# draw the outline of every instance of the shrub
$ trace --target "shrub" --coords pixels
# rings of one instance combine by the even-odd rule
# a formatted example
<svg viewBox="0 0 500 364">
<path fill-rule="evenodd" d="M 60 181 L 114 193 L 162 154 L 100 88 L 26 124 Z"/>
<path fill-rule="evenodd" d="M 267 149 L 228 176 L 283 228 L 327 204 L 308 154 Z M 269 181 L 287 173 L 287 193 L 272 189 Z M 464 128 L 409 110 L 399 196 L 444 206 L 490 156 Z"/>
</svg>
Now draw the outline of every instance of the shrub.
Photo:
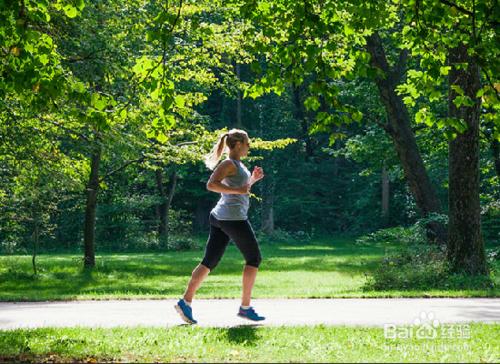
<svg viewBox="0 0 500 364">
<path fill-rule="evenodd" d="M 396 243 L 400 242 L 406 244 L 410 244 L 422 242 L 424 238 L 424 232 L 422 231 L 420 226 L 414 225 L 410 227 L 394 227 L 382 229 L 372 233 L 367 234 L 356 239 L 355 244 L 366 244 L 382 242 L 383 243 Z"/>
<path fill-rule="evenodd" d="M 382 260 L 371 276 L 368 277 L 364 288 L 368 290 L 402 290 L 425 289 L 487 289 L 494 288 L 494 277 L 497 273 L 491 259 L 498 258 L 498 252 L 494 253 L 489 260 L 490 272 L 490 276 L 470 276 L 465 274 L 451 273 L 446 258 L 446 247 L 421 243 L 407 245 L 399 252 L 386 255 Z"/>
<path fill-rule="evenodd" d="M 385 243 L 403 243 L 402 248 L 395 253 L 386 254 L 375 271 L 368 278 L 365 284 L 365 290 L 401 290 L 424 289 L 488 289 L 494 287 L 494 277 L 496 273 L 497 262 L 500 257 L 500 248 L 488 249 L 487 254 L 490 276 L 473 276 L 451 272 L 446 257 L 446 246 L 426 243 L 425 226 L 429 221 L 439 221 L 445 224 L 446 218 L 442 215 L 435 215 L 421 220 L 409 227 L 396 227 L 380 230 L 357 239 L 356 244 L 368 244 L 380 242 Z"/>
<path fill-rule="evenodd" d="M 402 243 L 406 245 L 425 243 L 427 239 L 426 236 L 426 225 L 430 222 L 436 221 L 446 225 L 447 223 L 447 216 L 439 214 L 432 214 L 427 217 L 420 219 L 414 224 L 408 227 L 404 227 L 400 226 L 381 229 L 375 232 L 364 235 L 356 240 L 356 244 L 369 244 L 374 242 L 391 243 Z"/>
</svg>

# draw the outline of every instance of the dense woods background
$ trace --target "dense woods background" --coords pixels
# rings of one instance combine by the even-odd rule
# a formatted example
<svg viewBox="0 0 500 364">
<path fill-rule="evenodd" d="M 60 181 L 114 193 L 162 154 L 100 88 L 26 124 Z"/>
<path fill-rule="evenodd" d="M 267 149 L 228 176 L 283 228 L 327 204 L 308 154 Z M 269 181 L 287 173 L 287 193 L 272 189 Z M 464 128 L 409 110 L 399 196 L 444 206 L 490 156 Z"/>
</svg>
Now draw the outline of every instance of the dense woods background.
<svg viewBox="0 0 500 364">
<path fill-rule="evenodd" d="M 307 244 L 313 237 L 348 234 L 359 235 L 398 226 L 426 225 L 428 242 L 448 245 L 449 259 L 470 272 L 484 272 L 484 244 L 500 244 L 500 139 L 498 113 L 498 3 L 486 0 L 442 1 L 246 1 L 242 2 L 81 0 L 33 1 L 0 1 L 0 252 L 6 254 L 45 251 L 84 251 L 86 266 L 94 265 L 94 251 L 122 251 L 186 249 L 197 245 L 194 237 L 208 233 L 208 213 L 220 196 L 205 190 L 209 173 L 202 160 L 222 131 L 232 127 L 246 129 L 252 140 L 252 151 L 244 162 L 250 170 L 255 164 L 263 167 L 266 177 L 253 187 L 249 217 L 259 236 L 270 241 L 291 238 Z"/>
</svg>

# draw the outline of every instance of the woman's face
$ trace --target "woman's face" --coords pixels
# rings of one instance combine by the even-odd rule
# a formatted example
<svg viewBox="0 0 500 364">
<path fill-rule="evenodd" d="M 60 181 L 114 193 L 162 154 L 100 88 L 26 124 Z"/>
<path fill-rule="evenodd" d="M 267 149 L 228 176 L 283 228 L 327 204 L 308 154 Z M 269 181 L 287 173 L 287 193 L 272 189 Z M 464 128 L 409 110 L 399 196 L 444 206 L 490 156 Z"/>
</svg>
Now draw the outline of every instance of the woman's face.
<svg viewBox="0 0 500 364">
<path fill-rule="evenodd" d="M 248 155 L 248 152 L 250 148 L 250 142 L 249 138 L 247 138 L 242 142 L 237 142 L 238 147 L 239 145 L 240 155 L 242 156 L 244 156 Z"/>
</svg>

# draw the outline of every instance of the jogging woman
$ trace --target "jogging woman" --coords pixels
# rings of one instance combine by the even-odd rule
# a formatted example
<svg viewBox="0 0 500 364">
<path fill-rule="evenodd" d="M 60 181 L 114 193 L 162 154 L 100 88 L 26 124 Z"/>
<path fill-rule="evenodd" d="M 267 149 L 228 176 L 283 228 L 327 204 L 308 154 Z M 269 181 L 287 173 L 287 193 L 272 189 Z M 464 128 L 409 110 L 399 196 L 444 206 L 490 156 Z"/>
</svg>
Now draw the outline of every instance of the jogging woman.
<svg viewBox="0 0 500 364">
<path fill-rule="evenodd" d="M 266 319 L 258 315 L 250 304 L 252 290 L 258 269 L 262 259 L 258 243 L 247 215 L 249 204 L 249 195 L 252 185 L 264 177 L 263 169 L 256 166 L 251 174 L 239 158 L 247 155 L 250 147 L 250 141 L 246 131 L 238 129 L 232 129 L 227 133 L 221 136 L 205 159 L 205 163 L 209 169 L 213 170 L 219 161 L 222 153 L 229 151 L 228 158 L 220 163 L 213 172 L 207 184 L 207 190 L 221 193 L 221 197 L 209 215 L 210 231 L 203 258 L 201 262 L 193 271 L 190 280 L 183 296 L 174 307 L 183 320 L 193 324 L 198 322 L 193 318 L 191 304 L 196 291 L 207 276 L 218 264 L 231 238 L 242 253 L 246 262 L 243 272 L 242 300 L 237 316 L 255 321 Z"/>
</svg>

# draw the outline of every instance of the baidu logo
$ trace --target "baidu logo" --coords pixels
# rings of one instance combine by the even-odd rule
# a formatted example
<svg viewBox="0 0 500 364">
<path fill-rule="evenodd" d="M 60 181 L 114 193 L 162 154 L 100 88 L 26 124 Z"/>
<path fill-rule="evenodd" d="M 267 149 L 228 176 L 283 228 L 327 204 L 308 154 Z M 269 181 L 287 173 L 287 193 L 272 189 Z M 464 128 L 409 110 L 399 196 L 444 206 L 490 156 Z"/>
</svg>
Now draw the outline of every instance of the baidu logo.
<svg viewBox="0 0 500 364">
<path fill-rule="evenodd" d="M 410 338 L 425 339 L 434 339 L 438 337 L 438 329 L 440 326 L 440 322 L 435 318 L 433 313 L 422 311 L 418 317 L 413 320 L 413 325 L 408 327 L 400 326 L 393 324 L 384 324 L 384 336 L 388 339 L 406 339 Z"/>
<path fill-rule="evenodd" d="M 416 333 L 416 338 L 421 339 L 432 339 L 436 338 L 438 333 L 438 329 L 441 323 L 436 319 L 434 319 L 434 314 L 431 312 L 427 313 L 424 311 L 420 313 L 420 316 L 414 319 L 414 325 L 417 326 Z"/>
</svg>

